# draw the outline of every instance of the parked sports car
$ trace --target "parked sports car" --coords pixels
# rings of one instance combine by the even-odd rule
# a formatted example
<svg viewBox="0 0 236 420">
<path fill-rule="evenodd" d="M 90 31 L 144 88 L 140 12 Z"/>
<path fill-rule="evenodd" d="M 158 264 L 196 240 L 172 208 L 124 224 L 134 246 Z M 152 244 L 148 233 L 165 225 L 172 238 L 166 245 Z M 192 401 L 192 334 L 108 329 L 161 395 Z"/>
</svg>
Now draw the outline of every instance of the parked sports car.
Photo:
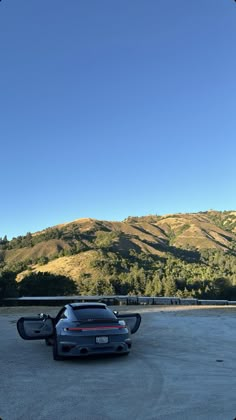
<svg viewBox="0 0 236 420">
<path fill-rule="evenodd" d="M 128 354 L 132 346 L 131 335 L 137 331 L 141 322 L 141 318 L 140 314 L 134 313 L 121 314 L 112 310 L 102 303 L 92 303 L 71 303 L 66 305 L 60 310 L 55 318 L 53 318 L 46 314 L 40 314 L 36 317 L 23 317 L 18 320 L 17 325 L 18 332 L 23 339 L 28 340 L 32 340 L 45 339 L 47 345 L 53 345 L 53 356 L 54 360 L 60 360 L 67 356 L 86 356 L 90 355 L 114 353 L 119 354 Z"/>
</svg>

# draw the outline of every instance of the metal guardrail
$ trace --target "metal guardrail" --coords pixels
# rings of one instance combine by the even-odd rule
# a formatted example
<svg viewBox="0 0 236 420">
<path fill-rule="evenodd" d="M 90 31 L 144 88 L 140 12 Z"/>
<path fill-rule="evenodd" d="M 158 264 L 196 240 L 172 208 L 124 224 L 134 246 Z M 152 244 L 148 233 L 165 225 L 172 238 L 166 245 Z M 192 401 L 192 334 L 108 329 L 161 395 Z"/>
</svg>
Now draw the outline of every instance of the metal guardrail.
<svg viewBox="0 0 236 420">
<path fill-rule="evenodd" d="M 88 296 L 52 296 L 22 297 L 4 298 L 1 302 L 4 306 L 16 304 L 17 305 L 24 304 L 36 304 L 40 305 L 53 303 L 54 304 L 62 304 L 62 302 L 75 302 L 98 301 L 106 303 L 109 305 L 236 305 L 236 301 L 205 299 L 186 298 L 170 297 L 137 296 L 121 295 L 106 296 L 104 295 L 92 295 Z"/>
</svg>

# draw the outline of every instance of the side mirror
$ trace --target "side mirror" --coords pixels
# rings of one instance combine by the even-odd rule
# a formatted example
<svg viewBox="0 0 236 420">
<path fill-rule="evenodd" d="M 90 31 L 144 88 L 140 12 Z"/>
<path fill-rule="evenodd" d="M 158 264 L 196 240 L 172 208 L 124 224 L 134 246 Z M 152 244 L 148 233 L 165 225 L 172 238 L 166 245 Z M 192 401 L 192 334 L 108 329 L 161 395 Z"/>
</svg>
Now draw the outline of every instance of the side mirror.
<svg viewBox="0 0 236 420">
<path fill-rule="evenodd" d="M 119 315 L 119 312 L 115 310 L 113 312 L 116 316 Z"/>
</svg>

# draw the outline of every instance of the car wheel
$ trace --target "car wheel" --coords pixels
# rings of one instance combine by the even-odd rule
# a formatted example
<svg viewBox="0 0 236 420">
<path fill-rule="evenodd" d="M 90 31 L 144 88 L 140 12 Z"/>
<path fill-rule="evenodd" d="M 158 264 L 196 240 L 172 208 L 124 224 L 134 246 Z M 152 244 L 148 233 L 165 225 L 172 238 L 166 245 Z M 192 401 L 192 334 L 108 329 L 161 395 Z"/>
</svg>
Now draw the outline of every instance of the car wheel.
<svg viewBox="0 0 236 420">
<path fill-rule="evenodd" d="M 56 361 L 63 360 L 63 357 L 58 354 L 58 349 L 56 336 L 55 336 L 53 344 L 53 359 Z"/>
</svg>

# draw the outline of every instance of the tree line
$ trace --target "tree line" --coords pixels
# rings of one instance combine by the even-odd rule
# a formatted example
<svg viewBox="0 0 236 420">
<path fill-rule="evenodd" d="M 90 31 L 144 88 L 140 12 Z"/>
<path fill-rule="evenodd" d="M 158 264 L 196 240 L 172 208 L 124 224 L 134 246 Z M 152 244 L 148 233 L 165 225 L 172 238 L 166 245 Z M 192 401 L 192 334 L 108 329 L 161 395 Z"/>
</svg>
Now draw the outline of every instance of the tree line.
<svg viewBox="0 0 236 420">
<path fill-rule="evenodd" d="M 53 296 L 80 295 L 130 295 L 163 296 L 190 297 L 202 299 L 219 299 L 236 300 L 236 286 L 228 278 L 222 277 L 216 277 L 212 279 L 202 279 L 191 281 L 185 278 L 175 277 L 171 275 L 165 276 L 161 269 L 152 274 L 145 272 L 144 268 L 134 264 L 130 269 L 119 274 L 111 273 L 109 276 L 100 274 L 93 277 L 87 273 L 82 273 L 77 281 L 66 276 L 53 274 L 46 272 L 33 272 L 29 274 L 19 282 L 16 279 L 17 274 L 13 272 L 9 271 L 2 272 L 0 276 L 0 299 L 8 297 L 35 296 Z M 106 266 L 105 271 L 108 271 Z"/>
<path fill-rule="evenodd" d="M 61 275 L 55 275 L 51 273 L 32 273 L 25 277 L 22 281 L 18 282 L 16 280 L 16 273 L 8 271 L 1 273 L 0 278 L 0 299 L 11 297 L 36 296 L 60 296 L 73 295 L 78 293 L 77 283 L 72 279 L 68 277 Z"/>
</svg>

